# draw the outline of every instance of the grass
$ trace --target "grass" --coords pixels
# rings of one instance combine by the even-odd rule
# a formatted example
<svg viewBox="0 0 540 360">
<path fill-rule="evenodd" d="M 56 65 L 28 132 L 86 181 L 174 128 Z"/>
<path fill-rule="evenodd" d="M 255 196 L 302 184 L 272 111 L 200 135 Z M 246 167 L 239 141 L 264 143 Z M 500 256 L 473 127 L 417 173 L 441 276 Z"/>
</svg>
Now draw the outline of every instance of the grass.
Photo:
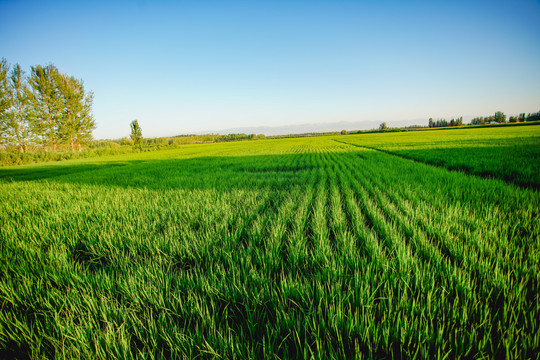
<svg viewBox="0 0 540 360">
<path fill-rule="evenodd" d="M 484 177 L 494 177 L 526 187 L 540 189 L 540 125 L 524 123 L 528 126 L 498 126 L 444 130 L 410 132 L 390 134 L 367 134 L 360 136 L 345 137 L 342 141 L 353 144 L 382 151 L 423 162 Z"/>
<path fill-rule="evenodd" d="M 459 148 L 469 135 L 495 144 L 493 129 L 476 129 L 462 136 L 436 131 L 441 141 L 430 140 L 431 132 L 418 132 L 405 139 L 401 133 L 289 139 L 188 146 L 175 150 L 0 169 L 0 346 L 3 357 L 38 358 L 427 358 L 534 358 L 540 349 L 540 303 L 539 292 L 540 248 L 540 195 L 532 186 L 518 186 L 492 165 L 490 179 L 439 167 L 404 158 L 399 149 L 424 149 Z M 517 147 L 526 142 L 537 155 L 537 133 L 496 135 Z M 536 158 L 527 156 L 514 160 L 523 167 L 537 168 Z M 471 146 L 469 151 L 484 156 L 484 146 Z"/>
</svg>

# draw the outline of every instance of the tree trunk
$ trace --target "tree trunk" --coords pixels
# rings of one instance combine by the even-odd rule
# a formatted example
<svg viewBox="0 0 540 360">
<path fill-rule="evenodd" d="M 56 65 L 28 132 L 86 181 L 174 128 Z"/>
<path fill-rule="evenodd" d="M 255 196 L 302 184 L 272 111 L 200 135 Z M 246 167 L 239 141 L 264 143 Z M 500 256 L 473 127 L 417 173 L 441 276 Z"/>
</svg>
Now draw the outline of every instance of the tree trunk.
<svg viewBox="0 0 540 360">
<path fill-rule="evenodd" d="M 74 143 L 72 139 L 70 142 L 71 152 L 74 152 Z"/>
<path fill-rule="evenodd" d="M 79 141 L 77 144 L 78 148 L 78 152 L 81 152 L 81 145 Z"/>
<path fill-rule="evenodd" d="M 57 151 L 57 144 L 55 143 L 53 143 L 53 152 L 56 153 Z"/>
</svg>

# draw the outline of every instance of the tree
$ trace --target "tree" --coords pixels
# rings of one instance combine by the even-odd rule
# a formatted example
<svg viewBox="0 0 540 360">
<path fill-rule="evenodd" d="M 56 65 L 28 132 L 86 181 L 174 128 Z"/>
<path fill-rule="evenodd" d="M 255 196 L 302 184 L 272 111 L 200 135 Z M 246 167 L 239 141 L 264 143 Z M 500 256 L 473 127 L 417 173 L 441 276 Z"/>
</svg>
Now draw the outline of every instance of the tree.
<svg viewBox="0 0 540 360">
<path fill-rule="evenodd" d="M 506 116 L 503 112 L 499 111 L 497 111 L 494 116 L 494 121 L 498 123 L 506 123 Z"/>
<path fill-rule="evenodd" d="M 57 85 L 59 74 L 58 69 L 52 64 L 45 67 L 39 65 L 31 67 L 31 75 L 29 79 L 29 83 L 32 89 L 33 93 L 31 100 L 36 113 L 33 123 L 33 131 L 41 137 L 41 142 L 46 152 L 48 145 L 52 145 L 54 153 L 56 152 L 58 143 L 61 136 L 59 132 L 59 122 L 62 110 L 62 100 Z"/>
<path fill-rule="evenodd" d="M 81 150 L 81 144 L 86 144 L 92 140 L 92 132 L 96 127 L 95 121 L 92 115 L 91 108 L 93 104 L 93 92 L 91 92 L 85 96 L 83 109 L 78 118 L 76 118 L 75 127 L 75 143 L 77 144 L 79 153 Z"/>
<path fill-rule="evenodd" d="M 429 122 L 428 124 L 429 128 L 430 128 L 434 127 L 434 123 L 432 118 L 429 118 Z"/>
<path fill-rule="evenodd" d="M 529 113 L 526 118 L 525 121 L 536 121 L 540 120 L 540 110 L 539 112 L 533 113 Z"/>
<path fill-rule="evenodd" d="M 30 132 L 29 121 L 32 116 L 32 109 L 30 105 L 30 101 L 31 93 L 25 78 L 24 73 L 19 64 L 16 64 L 13 68 L 10 77 L 10 88 L 12 99 L 10 117 L 10 132 L 19 147 L 20 152 L 28 152 L 28 143 Z"/>
<path fill-rule="evenodd" d="M 11 95 L 9 90 L 8 81 L 9 64 L 8 64 L 6 59 L 2 58 L 0 61 L 0 145 L 1 145 L 7 142 L 7 132 L 9 125 L 9 110 L 11 106 Z"/>
<path fill-rule="evenodd" d="M 62 105 L 61 119 L 59 125 L 59 132 L 63 140 L 69 142 L 71 151 L 74 152 L 74 144 L 77 143 L 79 152 L 81 151 L 81 143 L 85 143 L 92 139 L 91 133 L 95 126 L 95 122 L 91 114 L 91 108 L 93 101 L 93 93 L 85 94 L 84 88 L 82 80 L 77 79 L 72 76 L 62 74 L 57 77 L 58 90 L 61 95 Z"/>
<path fill-rule="evenodd" d="M 514 123 L 518 122 L 518 118 L 515 116 L 510 116 L 509 121 L 510 123 Z"/>
<path fill-rule="evenodd" d="M 341 135 L 347 135 L 347 131 L 346 130 L 342 130 L 341 133 Z"/>
<path fill-rule="evenodd" d="M 380 125 L 379 129 L 384 131 L 388 129 L 386 122 L 382 122 Z"/>
<path fill-rule="evenodd" d="M 142 139 L 142 131 L 138 123 L 138 120 L 135 120 L 130 123 L 131 131 L 130 137 L 135 145 L 141 145 Z"/>
</svg>

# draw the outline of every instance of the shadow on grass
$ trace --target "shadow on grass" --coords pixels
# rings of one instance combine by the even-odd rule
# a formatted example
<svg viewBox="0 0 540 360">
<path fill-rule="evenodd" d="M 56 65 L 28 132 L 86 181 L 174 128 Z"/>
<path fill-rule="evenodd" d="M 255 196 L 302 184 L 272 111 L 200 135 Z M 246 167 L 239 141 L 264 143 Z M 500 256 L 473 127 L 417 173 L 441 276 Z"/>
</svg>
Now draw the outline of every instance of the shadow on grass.
<svg viewBox="0 0 540 360">
<path fill-rule="evenodd" d="M 217 156 L 182 159 L 112 161 L 95 162 L 84 164 L 77 163 L 47 164 L 36 166 L 5 169 L 0 167 L 0 182 L 14 182 L 43 180 L 64 183 L 103 185 L 131 188 L 165 189 L 208 189 L 251 188 L 269 187 L 277 189 L 286 189 L 298 185 L 305 185 L 305 178 L 314 169 L 328 165 L 315 160 L 320 154 L 308 153 L 295 154 L 264 155 L 248 156 Z M 506 145 L 497 146 L 440 148 L 424 149 L 406 148 L 395 150 L 386 150 L 380 147 L 366 146 L 338 141 L 357 147 L 358 150 L 335 155 L 340 156 L 358 155 L 358 161 L 369 161 L 369 153 L 361 150 L 367 148 L 407 159 L 486 178 L 494 178 L 526 188 L 540 190 L 540 145 Z"/>
<path fill-rule="evenodd" d="M 95 162 L 87 164 L 69 164 L 69 163 L 5 169 L 0 169 L 0 182 L 20 182 L 42 180 L 62 183 L 104 185 L 130 188 L 167 189 L 181 188 L 186 189 L 207 189 L 211 188 L 226 189 L 233 187 L 249 188 L 269 186 L 281 189 L 296 185 L 304 184 L 304 177 L 317 165 L 308 154 L 285 154 L 277 155 L 243 156 L 235 157 L 206 157 L 185 159 L 146 160 L 124 161 L 111 161 Z"/>
<path fill-rule="evenodd" d="M 497 146 L 479 146 L 445 147 L 422 149 L 404 146 L 400 149 L 386 149 L 382 146 L 356 144 L 339 141 L 360 148 L 369 149 L 400 157 L 406 159 L 452 170 L 484 178 L 494 178 L 523 187 L 536 190 L 540 189 L 540 141 L 536 144 L 516 144 L 504 143 Z"/>
</svg>

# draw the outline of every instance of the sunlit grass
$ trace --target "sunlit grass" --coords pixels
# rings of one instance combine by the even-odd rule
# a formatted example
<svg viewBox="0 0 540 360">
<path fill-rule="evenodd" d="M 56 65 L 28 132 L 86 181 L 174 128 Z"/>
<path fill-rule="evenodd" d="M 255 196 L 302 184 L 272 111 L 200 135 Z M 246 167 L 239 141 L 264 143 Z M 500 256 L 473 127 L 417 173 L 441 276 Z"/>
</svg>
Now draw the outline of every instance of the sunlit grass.
<svg viewBox="0 0 540 360">
<path fill-rule="evenodd" d="M 177 150 L 0 169 L 0 347 L 6 357 L 109 358 L 242 358 L 534 358 L 540 347 L 540 301 L 539 294 L 540 246 L 540 197 L 538 191 L 500 180 L 473 176 L 416 162 L 365 147 L 385 147 L 363 139 L 366 135 L 355 135 L 186 146 Z M 400 147 L 395 134 L 381 134 L 376 141 L 393 141 L 391 152 Z"/>
</svg>

